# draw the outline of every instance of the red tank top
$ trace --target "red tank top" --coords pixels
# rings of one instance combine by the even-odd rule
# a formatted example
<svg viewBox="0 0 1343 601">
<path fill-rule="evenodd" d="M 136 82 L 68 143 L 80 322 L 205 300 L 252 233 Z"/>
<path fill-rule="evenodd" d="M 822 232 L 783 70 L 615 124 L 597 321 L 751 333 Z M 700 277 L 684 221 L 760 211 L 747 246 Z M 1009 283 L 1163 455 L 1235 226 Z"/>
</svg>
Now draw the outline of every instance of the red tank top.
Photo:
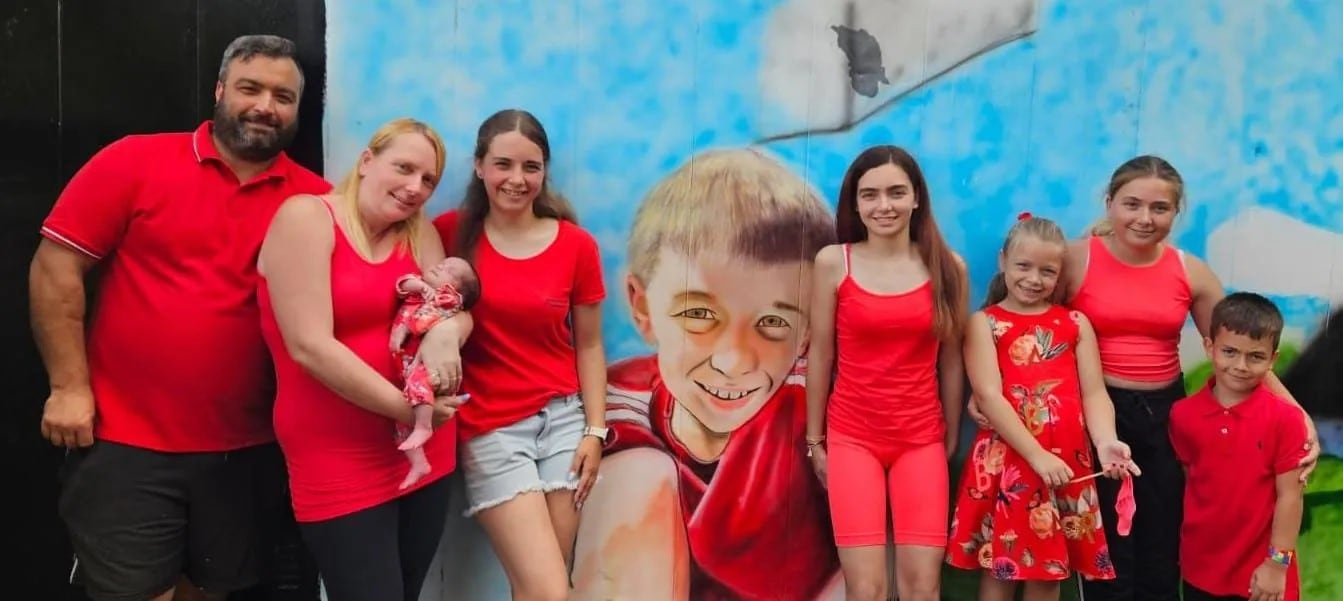
<svg viewBox="0 0 1343 601">
<path fill-rule="evenodd" d="M 293 504 L 298 522 L 324 521 L 381 504 L 439 479 L 455 469 L 455 420 L 438 428 L 424 449 L 433 471 L 408 491 L 397 490 L 410 465 L 404 454 L 396 449 L 394 421 L 367 411 L 337 395 L 297 364 L 289 355 L 278 330 L 266 281 L 262 278 L 258 292 L 263 334 L 275 364 L 277 391 L 273 412 L 275 433 L 286 460 Z M 333 225 L 336 237 L 330 264 L 334 337 L 396 386 L 404 385 L 399 366 L 388 349 L 390 330 L 398 305 L 394 286 L 398 277 L 420 271 L 411 255 L 398 252 L 381 263 L 369 263 L 351 246 L 339 226 Z"/>
<path fill-rule="evenodd" d="M 934 328 L 934 306 L 931 282 L 927 281 L 911 290 L 894 294 L 876 294 L 862 288 L 850 274 L 850 245 L 844 245 L 845 275 L 837 289 L 836 327 L 837 373 L 827 409 L 828 426 L 845 435 L 879 443 L 925 444 L 943 441 L 946 426 L 939 394 L 937 363 L 940 342 Z"/>
<path fill-rule="evenodd" d="M 1121 262 L 1110 253 L 1102 238 L 1093 236 L 1089 242 L 1088 259 L 1083 281 L 1069 305 L 1088 317 L 1096 333 L 1103 372 L 1114 377 L 1143 382 L 1170 382 L 1181 374 L 1178 343 L 1193 300 L 1181 253 L 1173 248 L 1164 246 L 1161 256 L 1154 264 L 1135 266 Z"/>
</svg>

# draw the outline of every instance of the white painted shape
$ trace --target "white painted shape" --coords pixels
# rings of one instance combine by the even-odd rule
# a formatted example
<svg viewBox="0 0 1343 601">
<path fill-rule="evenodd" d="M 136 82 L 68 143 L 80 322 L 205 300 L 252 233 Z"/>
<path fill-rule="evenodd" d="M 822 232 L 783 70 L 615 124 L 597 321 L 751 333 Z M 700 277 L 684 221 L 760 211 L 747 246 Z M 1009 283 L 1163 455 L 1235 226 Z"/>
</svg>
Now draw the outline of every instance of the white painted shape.
<svg viewBox="0 0 1343 601">
<path fill-rule="evenodd" d="M 1032 33 L 1036 26 L 1037 0 L 792 0 L 773 11 L 766 28 L 760 83 L 764 103 L 778 114 L 767 120 L 765 137 L 812 129 L 828 129 L 851 125 L 882 106 L 886 102 L 917 87 L 973 57 L 1006 42 Z M 834 25 L 846 25 L 855 30 L 864 29 L 878 40 L 887 84 L 881 84 L 877 94 L 870 98 L 853 92 L 850 85 L 848 58 L 840 47 Z M 845 22 L 851 4 L 853 23 Z"/>
<path fill-rule="evenodd" d="M 1207 238 L 1207 261 L 1212 270 L 1230 287 L 1267 294 L 1287 296 L 1309 296 L 1327 299 L 1335 305 L 1343 300 L 1343 261 L 1343 235 L 1307 223 L 1277 211 L 1261 207 L 1254 207 L 1245 210 L 1213 229 Z"/>
</svg>

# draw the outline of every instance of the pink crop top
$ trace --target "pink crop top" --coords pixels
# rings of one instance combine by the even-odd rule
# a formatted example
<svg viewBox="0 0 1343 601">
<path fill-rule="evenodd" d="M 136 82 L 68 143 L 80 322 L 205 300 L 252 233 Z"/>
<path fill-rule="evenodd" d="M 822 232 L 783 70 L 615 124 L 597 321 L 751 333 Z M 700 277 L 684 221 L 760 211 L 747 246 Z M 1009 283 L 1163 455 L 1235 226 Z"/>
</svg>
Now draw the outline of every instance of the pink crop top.
<svg viewBox="0 0 1343 601">
<path fill-rule="evenodd" d="M 1181 374 L 1178 348 L 1181 332 L 1188 316 L 1193 299 L 1181 252 L 1166 246 L 1156 263 L 1144 266 L 1134 266 L 1121 262 L 1110 253 L 1102 238 L 1093 236 L 1089 242 L 1089 255 L 1082 284 L 1069 305 L 1087 316 L 1096 332 L 1103 371 L 1107 375 L 1138 382 L 1170 382 Z"/>
</svg>

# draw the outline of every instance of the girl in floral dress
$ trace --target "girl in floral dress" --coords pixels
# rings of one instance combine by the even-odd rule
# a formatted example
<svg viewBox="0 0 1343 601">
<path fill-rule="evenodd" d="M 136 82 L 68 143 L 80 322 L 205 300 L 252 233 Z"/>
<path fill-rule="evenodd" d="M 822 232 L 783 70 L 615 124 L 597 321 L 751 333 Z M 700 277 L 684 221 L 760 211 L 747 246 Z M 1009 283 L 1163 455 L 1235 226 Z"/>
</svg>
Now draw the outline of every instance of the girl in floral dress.
<svg viewBox="0 0 1343 601">
<path fill-rule="evenodd" d="M 1091 444 L 1095 445 L 1107 477 L 1120 478 L 1138 474 L 1127 445 L 1116 438 L 1113 408 L 1103 383 L 1095 335 L 1085 316 L 1053 303 L 1067 243 L 1057 224 L 1024 213 L 1010 230 L 999 258 L 1000 270 L 991 284 L 985 308 L 972 316 L 966 331 L 965 360 L 971 385 L 993 430 L 980 430 L 963 470 L 948 546 L 948 563 L 962 569 L 982 569 L 980 601 L 1011 600 L 1018 582 L 1023 582 L 1026 601 L 1059 599 L 1060 583 L 1075 571 L 1088 579 L 1112 579 L 1115 575 L 1109 556 L 1094 484 Z"/>
</svg>

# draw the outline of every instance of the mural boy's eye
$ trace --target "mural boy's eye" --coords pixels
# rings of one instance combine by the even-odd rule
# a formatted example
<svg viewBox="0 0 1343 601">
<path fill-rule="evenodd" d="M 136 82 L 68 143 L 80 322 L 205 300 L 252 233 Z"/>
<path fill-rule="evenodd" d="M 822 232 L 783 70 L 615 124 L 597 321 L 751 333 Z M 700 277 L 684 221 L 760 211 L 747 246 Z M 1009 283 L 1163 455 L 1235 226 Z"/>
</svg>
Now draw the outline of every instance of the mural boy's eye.
<svg viewBox="0 0 1343 601">
<path fill-rule="evenodd" d="M 672 315 L 672 317 L 680 320 L 683 328 L 690 333 L 701 334 L 706 333 L 713 329 L 717 324 L 717 316 L 715 312 L 710 309 L 702 307 L 692 307 Z"/>
<path fill-rule="evenodd" d="M 755 324 L 761 335 L 771 340 L 782 340 L 786 338 L 791 330 L 791 324 L 785 319 L 779 316 L 773 315 L 768 315 L 760 318 Z"/>
<path fill-rule="evenodd" d="M 699 320 L 715 319 L 715 315 L 712 310 L 701 307 L 693 307 L 695 308 L 690 308 L 673 315 L 676 317 Z"/>
</svg>

